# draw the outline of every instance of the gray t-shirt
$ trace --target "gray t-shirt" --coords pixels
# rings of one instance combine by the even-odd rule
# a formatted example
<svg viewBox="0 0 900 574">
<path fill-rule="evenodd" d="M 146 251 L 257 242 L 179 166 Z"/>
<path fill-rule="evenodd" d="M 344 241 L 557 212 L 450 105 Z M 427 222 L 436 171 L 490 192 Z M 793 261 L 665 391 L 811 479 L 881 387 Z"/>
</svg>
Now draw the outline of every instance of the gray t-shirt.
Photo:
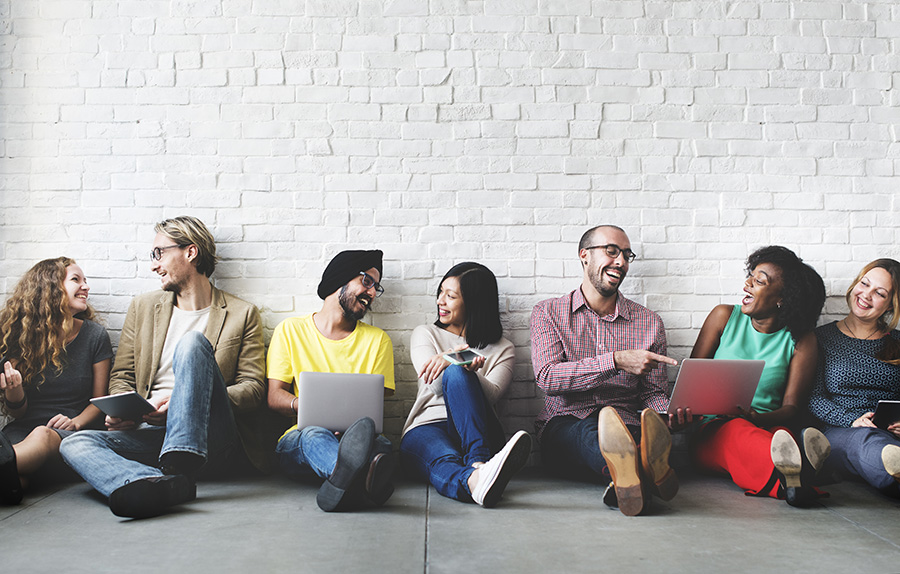
<svg viewBox="0 0 900 574">
<path fill-rule="evenodd" d="M 54 416 L 60 413 L 70 418 L 76 417 L 87 407 L 93 392 L 93 364 L 114 357 L 109 337 L 103 326 L 85 319 L 77 336 L 65 347 L 66 354 L 63 370 L 57 374 L 54 367 L 48 367 L 45 373 L 45 380 L 39 386 L 31 385 L 26 386 L 27 410 L 23 417 L 12 421 L 4 428 L 5 432 L 18 435 L 24 432 L 25 436 L 36 427 L 45 424 Z"/>
</svg>

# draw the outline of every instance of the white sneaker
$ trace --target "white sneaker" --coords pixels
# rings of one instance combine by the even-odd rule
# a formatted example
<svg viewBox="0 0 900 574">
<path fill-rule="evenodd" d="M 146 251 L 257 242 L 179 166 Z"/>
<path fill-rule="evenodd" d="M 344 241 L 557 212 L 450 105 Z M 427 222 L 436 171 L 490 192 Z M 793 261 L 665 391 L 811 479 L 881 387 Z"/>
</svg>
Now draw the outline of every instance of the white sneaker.
<svg viewBox="0 0 900 574">
<path fill-rule="evenodd" d="M 496 505 L 510 479 L 525 466 L 532 450 L 532 440 L 529 434 L 524 431 L 518 431 L 497 454 L 479 468 L 479 479 L 471 494 L 474 501 L 483 507 L 490 508 Z"/>
</svg>

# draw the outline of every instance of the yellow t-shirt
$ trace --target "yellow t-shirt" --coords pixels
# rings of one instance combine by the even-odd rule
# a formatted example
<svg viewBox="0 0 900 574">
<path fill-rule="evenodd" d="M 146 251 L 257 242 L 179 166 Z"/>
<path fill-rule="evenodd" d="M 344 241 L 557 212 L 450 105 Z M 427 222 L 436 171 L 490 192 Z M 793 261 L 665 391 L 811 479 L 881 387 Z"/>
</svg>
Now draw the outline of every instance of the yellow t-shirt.
<svg viewBox="0 0 900 574">
<path fill-rule="evenodd" d="M 386 389 L 395 389 L 392 343 L 387 334 L 378 328 L 359 321 L 355 330 L 342 340 L 332 340 L 325 337 L 318 331 L 311 315 L 286 319 L 276 327 L 269 346 L 267 358 L 267 377 L 292 384 L 292 391 L 296 396 L 298 392 L 295 381 L 296 375 L 303 371 L 320 372 L 383 374 Z M 286 432 L 296 429 L 295 425 Z"/>
</svg>

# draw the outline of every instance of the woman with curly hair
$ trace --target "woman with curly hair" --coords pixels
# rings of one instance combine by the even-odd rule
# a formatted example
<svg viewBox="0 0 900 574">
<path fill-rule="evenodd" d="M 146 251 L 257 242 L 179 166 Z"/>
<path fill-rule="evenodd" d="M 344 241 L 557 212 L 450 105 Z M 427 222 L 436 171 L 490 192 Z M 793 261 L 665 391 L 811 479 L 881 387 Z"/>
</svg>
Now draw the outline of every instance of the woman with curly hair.
<svg viewBox="0 0 900 574">
<path fill-rule="evenodd" d="M 820 353 L 817 381 L 809 403 L 809 410 L 832 445 L 832 454 L 825 467 L 835 473 L 861 479 L 888 496 L 900 498 L 900 421 L 888 421 L 877 427 L 874 415 L 879 400 L 900 400 L 900 332 L 896 328 L 900 319 L 900 261 L 884 258 L 870 262 L 862 269 L 845 294 L 849 312 L 842 320 L 824 325 L 816 329 Z"/>
<path fill-rule="evenodd" d="M 90 398 L 107 394 L 112 352 L 110 341 L 105 329 L 93 321 L 94 312 L 87 302 L 89 289 L 83 271 L 71 258 L 60 257 L 41 261 L 26 272 L 0 312 L 0 400 L 5 410 L 14 420 L 0 431 L 0 501 L 10 505 L 21 502 L 25 477 L 34 473 L 49 459 L 58 455 L 61 439 L 70 433 L 99 423 L 102 413 L 89 402 Z"/>
<path fill-rule="evenodd" d="M 786 247 L 768 245 L 753 252 L 746 261 L 747 276 L 741 305 L 720 305 L 714 308 L 704 322 L 691 354 L 691 358 L 742 359 L 764 359 L 765 366 L 749 411 L 736 418 L 718 417 L 702 425 L 696 437 L 695 458 L 706 469 L 730 474 L 734 482 L 749 494 L 784 499 L 792 506 L 807 506 L 819 495 L 809 482 L 829 454 L 829 443 L 817 429 L 803 429 L 799 446 L 786 427 L 801 417 L 814 382 L 817 360 L 817 349 L 814 329 L 825 300 L 824 284 L 819 274 Z"/>
</svg>

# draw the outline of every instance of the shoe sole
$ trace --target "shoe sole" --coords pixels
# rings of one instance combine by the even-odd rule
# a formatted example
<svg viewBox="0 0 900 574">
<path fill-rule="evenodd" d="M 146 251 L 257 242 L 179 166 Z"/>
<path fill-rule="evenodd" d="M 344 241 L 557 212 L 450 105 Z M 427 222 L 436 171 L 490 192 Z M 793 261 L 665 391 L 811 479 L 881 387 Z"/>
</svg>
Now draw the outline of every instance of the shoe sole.
<svg viewBox="0 0 900 574">
<path fill-rule="evenodd" d="M 887 472 L 896 480 L 900 483 L 900 446 L 892 445 L 885 445 L 881 453 L 882 462 Z"/>
<path fill-rule="evenodd" d="M 613 481 L 619 508 L 622 513 L 629 516 L 636 516 L 643 510 L 645 501 L 640 478 L 640 472 L 637 454 L 637 447 L 631 434 L 614 408 L 605 406 L 599 413 L 599 445 L 601 453 L 609 468 Z"/>
<path fill-rule="evenodd" d="M 677 494 L 679 487 L 677 476 L 669 464 L 670 453 L 672 445 L 671 436 L 667 427 L 658 414 L 649 409 L 643 409 L 641 417 L 641 457 L 642 467 L 647 477 L 653 485 L 654 493 L 665 501 L 671 500 Z"/>
<path fill-rule="evenodd" d="M 831 447 L 830 443 L 823 433 L 817 429 L 810 427 L 802 430 L 803 451 L 815 474 L 820 471 L 831 452 Z"/>
<path fill-rule="evenodd" d="M 524 431 L 517 431 L 510 440 L 509 444 L 504 447 L 509 449 L 507 456 L 493 483 L 489 485 L 481 505 L 486 508 L 492 508 L 498 503 L 508 483 L 514 475 L 524 468 L 532 451 L 532 440 L 529 434 Z"/>
<path fill-rule="evenodd" d="M 802 486 L 800 476 L 802 468 L 802 459 L 800 449 L 793 437 L 786 430 L 780 429 L 774 433 L 770 448 L 772 461 L 776 469 L 784 475 L 784 483 L 786 488 L 798 488 Z"/>
<path fill-rule="evenodd" d="M 340 442 L 337 461 L 334 470 L 331 475 L 322 485 L 317 494 L 317 503 L 321 510 L 328 512 L 337 510 L 350 487 L 368 465 L 374 441 L 375 424 L 370 418 L 363 418 L 351 425 L 345 432 Z"/>
<path fill-rule="evenodd" d="M 196 484 L 185 475 L 166 475 L 172 478 L 164 482 L 150 482 L 146 480 L 137 480 L 115 490 L 109 497 L 109 506 L 112 513 L 119 517 L 130 518 L 148 518 L 161 515 L 170 507 L 196 499 Z"/>
<path fill-rule="evenodd" d="M 6 436 L 0 430 L 0 500 L 7 505 L 16 505 L 20 503 L 23 498 L 23 491 L 17 468 L 17 462 L 15 450 Z"/>
</svg>

